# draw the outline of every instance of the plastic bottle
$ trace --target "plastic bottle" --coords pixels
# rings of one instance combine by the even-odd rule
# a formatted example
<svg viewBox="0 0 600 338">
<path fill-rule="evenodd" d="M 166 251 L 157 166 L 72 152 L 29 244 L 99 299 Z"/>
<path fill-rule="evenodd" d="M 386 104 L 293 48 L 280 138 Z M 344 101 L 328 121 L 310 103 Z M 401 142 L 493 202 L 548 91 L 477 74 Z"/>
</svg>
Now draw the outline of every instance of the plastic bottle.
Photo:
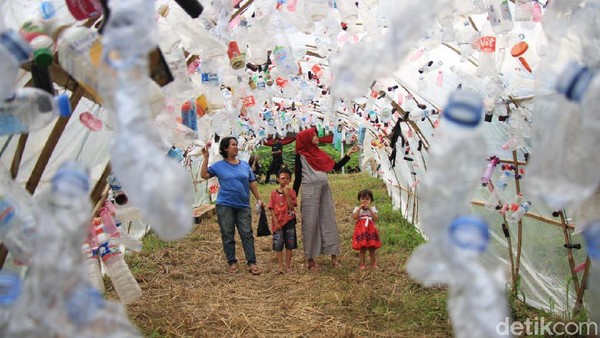
<svg viewBox="0 0 600 338">
<path fill-rule="evenodd" d="M 103 293 L 105 291 L 105 287 L 102 276 L 100 262 L 98 255 L 93 253 L 95 252 L 92 249 L 89 244 L 85 243 L 82 246 L 82 250 L 86 258 L 86 264 L 89 280 L 92 286 L 98 290 Z"/>
<path fill-rule="evenodd" d="M 53 35 L 56 45 L 61 66 L 74 78 L 91 93 L 97 96 L 99 73 L 98 69 L 102 51 L 102 46 L 99 34 L 95 31 L 83 26 L 71 27 L 57 26 L 53 28 Z"/>
<path fill-rule="evenodd" d="M 588 307 L 590 315 L 589 322 L 593 322 L 596 325 L 600 324 L 600 222 L 596 220 L 587 225 L 586 226 L 583 231 L 583 236 L 585 240 L 588 255 L 592 262 L 589 273 L 586 285 L 587 286 L 585 303 Z"/>
<path fill-rule="evenodd" d="M 0 334 L 5 335 L 5 330 L 7 325 L 11 319 L 12 306 L 17 300 L 21 294 L 22 284 L 20 277 L 16 272 L 0 270 Z"/>
<path fill-rule="evenodd" d="M 484 219 L 476 215 L 463 215 L 452 220 L 449 229 L 449 247 L 448 254 L 450 263 L 448 267 L 449 291 L 448 303 L 449 315 L 452 323 L 454 336 L 459 338 L 474 337 L 499 337 L 498 325 L 508 318 L 509 314 L 505 296 L 505 281 L 500 267 L 485 263 L 481 255 L 487 251 L 490 239 L 488 225 Z"/>
<path fill-rule="evenodd" d="M 529 177 L 524 183 L 527 189 L 547 204 L 553 210 L 577 205 L 593 194 L 599 183 L 600 177 L 596 172 L 600 163 L 595 146 L 600 140 L 598 119 L 595 113 L 598 102 L 596 92 L 600 82 L 597 76 L 581 65 L 569 64 L 561 73 L 554 72 L 554 85 L 560 96 L 542 86 L 538 90 L 534 113 L 536 117 L 532 132 L 532 156 L 529 165 Z"/>
<path fill-rule="evenodd" d="M 479 52 L 478 63 L 476 74 L 481 77 L 487 76 L 489 77 L 493 76 L 497 74 L 496 69 L 496 36 L 493 30 L 489 21 L 485 21 L 481 30 L 481 35 L 478 41 Z"/>
<path fill-rule="evenodd" d="M 508 217 L 508 222 L 514 224 L 518 223 L 525 215 L 529 210 L 531 204 L 530 200 L 525 202 L 521 203 L 519 207 L 513 214 Z"/>
<path fill-rule="evenodd" d="M 34 239 L 33 234 L 37 225 L 33 215 L 31 195 L 19 184 L 12 179 L 7 169 L 0 165 L 0 241 L 5 245 L 16 260 L 24 264 L 29 264 L 34 248 Z"/>
<path fill-rule="evenodd" d="M 282 46 L 277 45 L 274 49 L 271 55 L 271 59 L 275 62 L 275 64 L 281 73 L 290 76 L 295 75 L 298 71 L 298 67 L 293 57 L 289 48 Z"/>
<path fill-rule="evenodd" d="M 426 175 L 422 183 L 423 212 L 421 218 L 423 229 L 426 236 L 436 236 L 444 232 L 443 224 L 447 224 L 445 220 L 464 213 L 468 210 L 471 195 L 481 174 L 480 170 L 482 162 L 486 157 L 485 141 L 479 127 L 483 114 L 483 104 L 481 96 L 473 92 L 460 90 L 455 92 L 449 97 L 442 119 L 431 143 L 430 158 Z"/>
<path fill-rule="evenodd" d="M 481 177 L 481 182 L 484 187 L 490 182 L 491 177 L 493 174 L 495 168 L 499 162 L 499 158 L 495 156 L 491 156 L 493 157 L 490 157 L 489 161 L 482 176 Z"/>
<path fill-rule="evenodd" d="M 488 15 L 493 31 L 497 34 L 503 34 L 508 32 L 512 30 L 513 26 L 512 17 L 510 17 L 510 11 L 508 11 L 508 15 L 502 7 L 505 4 L 501 3 L 500 6 L 500 11 L 495 4 L 490 4 L 488 7 Z"/>
<path fill-rule="evenodd" d="M 158 135 L 153 132 L 153 122 L 148 112 L 148 106 L 144 84 L 147 80 L 147 58 L 139 54 L 132 68 L 116 69 L 115 73 L 103 78 L 102 92 L 110 115 L 115 121 L 115 129 L 114 142 L 111 151 L 111 162 L 114 172 L 119 178 L 130 201 L 140 209 L 146 220 L 162 239 L 169 240 L 180 238 L 189 232 L 193 225 L 193 218 L 190 212 L 193 200 L 192 187 L 189 181 L 189 174 L 176 162 L 164 155 L 167 150 L 159 147 Z"/>
<path fill-rule="evenodd" d="M 12 99 L 15 94 L 15 86 L 20 66 L 20 64 L 28 60 L 32 52 L 31 48 L 15 30 L 8 30 L 0 32 L 0 58 L 2 62 L 0 65 L 0 71 L 3 75 L 0 79 L 0 102 L 4 103 L 5 100 Z"/>
<path fill-rule="evenodd" d="M 63 94 L 55 97 L 40 89 L 27 87 L 16 90 L 14 99 L 0 103 L 0 135 L 26 133 L 38 130 L 49 124 L 56 116 L 66 117 L 70 116 L 71 112 L 70 102 L 68 96 Z"/>
<path fill-rule="evenodd" d="M 142 296 L 142 290 L 132 274 L 121 252 L 119 252 L 117 248 L 110 247 L 108 252 L 103 252 L 101 257 L 115 289 L 120 299 L 123 304 L 128 304 L 138 299 Z M 110 238 L 105 234 L 99 234 L 99 242 L 104 243 L 108 242 Z"/>
</svg>

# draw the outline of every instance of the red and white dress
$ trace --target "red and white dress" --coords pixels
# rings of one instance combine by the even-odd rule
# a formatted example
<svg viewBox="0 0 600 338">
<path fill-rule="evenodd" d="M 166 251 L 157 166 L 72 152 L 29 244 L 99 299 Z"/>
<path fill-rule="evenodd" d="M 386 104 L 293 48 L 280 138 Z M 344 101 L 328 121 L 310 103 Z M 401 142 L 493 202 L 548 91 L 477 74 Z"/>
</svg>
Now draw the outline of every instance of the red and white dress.
<svg viewBox="0 0 600 338">
<path fill-rule="evenodd" d="M 377 249 L 381 247 L 381 242 L 378 231 L 372 218 L 371 210 L 364 210 L 360 207 L 356 207 L 353 212 L 353 213 L 360 209 L 358 221 L 356 221 L 354 233 L 352 239 L 352 248 L 356 250 L 367 249 Z M 377 214 L 377 209 L 374 207 L 370 207 L 373 213 Z"/>
</svg>

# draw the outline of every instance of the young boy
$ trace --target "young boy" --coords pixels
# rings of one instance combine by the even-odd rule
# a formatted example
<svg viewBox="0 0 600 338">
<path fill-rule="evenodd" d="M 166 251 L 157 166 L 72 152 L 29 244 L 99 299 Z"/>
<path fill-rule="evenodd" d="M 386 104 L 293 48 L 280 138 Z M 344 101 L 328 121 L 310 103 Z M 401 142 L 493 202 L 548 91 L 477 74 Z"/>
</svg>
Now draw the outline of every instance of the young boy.
<svg viewBox="0 0 600 338">
<path fill-rule="evenodd" d="M 296 223 L 295 207 L 297 206 L 297 197 L 295 192 L 289 185 L 292 174 L 289 169 L 284 168 L 278 171 L 278 179 L 279 187 L 271 193 L 268 207 L 271 212 L 272 221 L 273 243 L 273 250 L 275 251 L 279 266 L 275 273 L 280 274 L 284 274 L 283 255 L 283 248 L 286 247 L 286 256 L 285 265 L 287 273 L 292 272 L 291 264 L 292 254 L 292 250 L 297 248 Z"/>
</svg>

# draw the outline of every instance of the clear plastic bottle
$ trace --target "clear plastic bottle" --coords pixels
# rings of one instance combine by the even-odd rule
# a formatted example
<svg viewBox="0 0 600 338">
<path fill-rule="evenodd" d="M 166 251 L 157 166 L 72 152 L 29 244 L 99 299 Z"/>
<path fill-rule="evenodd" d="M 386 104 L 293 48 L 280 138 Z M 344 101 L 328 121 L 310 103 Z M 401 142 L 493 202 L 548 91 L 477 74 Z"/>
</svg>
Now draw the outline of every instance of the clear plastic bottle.
<svg viewBox="0 0 600 338">
<path fill-rule="evenodd" d="M 484 219 L 476 215 L 463 215 L 452 220 L 449 229 L 449 242 L 448 259 L 450 263 L 448 267 L 449 291 L 448 303 L 449 315 L 452 323 L 454 336 L 459 338 L 472 337 L 500 337 L 497 328 L 509 315 L 505 294 L 505 281 L 500 267 L 485 263 L 481 255 L 487 251 L 490 239 L 488 225 Z"/>
<path fill-rule="evenodd" d="M 16 260 L 24 264 L 28 264 L 34 251 L 34 245 L 33 234 L 37 225 L 33 216 L 31 195 L 19 184 L 12 179 L 7 169 L 0 165 L 0 241 L 5 245 Z"/>
<path fill-rule="evenodd" d="M 600 325 L 600 221 L 594 221 L 587 225 L 583 231 L 583 236 L 586 243 L 588 255 L 592 262 L 589 273 L 588 279 L 586 284 L 587 288 L 585 296 L 586 296 L 585 302 L 588 307 L 590 315 L 588 320 L 596 325 Z"/>
<path fill-rule="evenodd" d="M 525 202 L 521 203 L 518 209 L 510 215 L 507 220 L 509 223 L 514 224 L 518 223 L 525 215 L 529 210 L 531 204 L 530 200 Z"/>
<path fill-rule="evenodd" d="M 431 143 L 430 158 L 426 175 L 423 181 L 421 195 L 423 206 L 423 210 L 421 218 L 422 227 L 426 236 L 435 236 L 441 233 L 445 233 L 444 226 L 448 218 L 465 213 L 468 209 L 471 194 L 476 187 L 482 164 L 486 157 L 485 141 L 479 127 L 483 116 L 483 104 L 481 96 L 471 91 L 458 90 L 450 96 L 444 111 L 443 117 Z"/>
<path fill-rule="evenodd" d="M 86 265 L 90 282 L 92 286 L 98 290 L 103 293 L 105 291 L 105 287 L 102 276 L 100 263 L 99 256 L 95 255 L 89 244 L 85 243 L 82 246 L 82 250 L 86 258 Z"/>
<path fill-rule="evenodd" d="M 600 161 L 596 146 L 600 140 L 600 129 L 596 112 L 598 104 L 597 91 L 600 86 L 600 78 L 583 66 L 569 63 L 562 72 L 554 74 L 554 85 L 560 95 L 539 88 L 535 103 L 535 120 L 532 133 L 532 156 L 530 161 L 528 179 L 524 181 L 527 189 L 553 209 L 557 209 L 577 205 L 593 194 L 600 181 L 597 171 Z"/>
<path fill-rule="evenodd" d="M 123 254 L 115 247 L 109 246 L 109 252 L 104 252 L 102 256 L 102 260 L 110 277 L 114 287 L 120 299 L 123 304 L 128 304 L 138 299 L 142 296 L 142 290 L 132 274 L 126 262 L 125 262 Z M 100 243 L 105 243 L 109 241 L 107 234 L 100 234 L 98 237 Z"/>
<path fill-rule="evenodd" d="M 31 48 L 21 37 L 15 30 L 8 30 L 6 31 L 0 32 L 0 58 L 2 62 L 0 65 L 0 73 L 4 75 L 0 79 L 0 102 L 4 103 L 5 100 L 9 100 L 13 98 L 15 94 L 15 86 L 20 66 L 20 64 L 28 60 L 32 52 Z"/>
<path fill-rule="evenodd" d="M 102 93 L 110 115 L 115 121 L 115 132 L 114 141 L 111 151 L 111 161 L 114 172 L 119 178 L 130 201 L 140 209 L 146 220 L 162 239 L 169 240 L 180 238 L 189 232 L 194 224 L 191 212 L 193 197 L 189 174 L 175 161 L 165 155 L 167 149 L 162 148 L 158 135 L 154 130 L 152 118 L 148 113 L 149 109 L 144 88 L 147 80 L 147 57 L 139 54 L 131 68 L 120 68 L 109 71 L 102 83 Z"/>
<path fill-rule="evenodd" d="M 31 132 L 42 128 L 50 123 L 56 116 L 67 117 L 71 115 L 70 101 L 67 95 L 59 95 L 55 97 L 40 89 L 27 87 L 29 88 L 21 88 L 16 90 L 14 99 L 0 103 L 0 135 L 5 135 Z"/>
<path fill-rule="evenodd" d="M 97 95 L 99 75 L 99 62 L 102 51 L 102 46 L 100 36 L 98 32 L 83 26 L 70 27 L 57 25 L 51 29 L 57 48 L 59 60 L 61 65 L 65 70 L 91 93 Z"/>
<path fill-rule="evenodd" d="M 481 30 L 481 35 L 478 41 L 479 52 L 478 63 L 476 74 L 482 77 L 486 76 L 491 77 L 496 75 L 496 35 L 492 29 L 491 23 L 489 21 L 485 21 Z"/>
<path fill-rule="evenodd" d="M 5 336 L 5 330 L 7 325 L 11 319 L 12 306 L 17 300 L 21 293 L 22 283 L 20 277 L 16 272 L 5 270 L 0 270 L 0 335 Z"/>
</svg>

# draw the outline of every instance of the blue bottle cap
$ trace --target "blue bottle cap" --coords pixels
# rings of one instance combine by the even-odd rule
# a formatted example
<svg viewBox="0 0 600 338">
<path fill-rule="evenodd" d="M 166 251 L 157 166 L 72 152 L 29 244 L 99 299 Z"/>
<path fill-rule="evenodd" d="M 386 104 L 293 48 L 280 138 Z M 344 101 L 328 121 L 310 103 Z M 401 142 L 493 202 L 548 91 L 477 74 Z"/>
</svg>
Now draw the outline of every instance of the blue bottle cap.
<svg viewBox="0 0 600 338">
<path fill-rule="evenodd" d="M 586 242 L 588 254 L 592 260 L 600 260 L 600 221 L 594 221 L 586 226 L 583 232 L 583 236 Z"/>
<path fill-rule="evenodd" d="M 489 242 L 489 231 L 487 222 L 481 216 L 470 214 L 456 217 L 450 224 L 449 231 L 450 238 L 453 243 L 460 248 L 473 251 L 482 252 L 486 250 Z"/>
<path fill-rule="evenodd" d="M 84 165 L 74 161 L 65 161 L 56 172 L 51 181 L 54 192 L 65 193 L 71 195 L 78 194 L 81 192 L 88 192 L 90 185 L 90 181 L 87 169 Z"/>
<path fill-rule="evenodd" d="M 452 93 L 444 110 L 444 119 L 452 122 L 458 125 L 471 128 L 476 127 L 480 123 L 483 112 L 483 99 L 479 94 L 464 90 L 458 90 Z"/>
<path fill-rule="evenodd" d="M 16 272 L 0 270 L 0 306 L 9 306 L 17 300 L 20 295 L 22 287 L 22 283 L 20 277 Z"/>
<path fill-rule="evenodd" d="M 55 7 L 52 2 L 48 1 L 42 1 L 40 5 L 40 11 L 41 15 L 44 20 L 48 20 L 52 18 L 56 15 L 56 11 Z"/>
<path fill-rule="evenodd" d="M 4 32 L 0 33 L 0 44 L 4 46 L 7 50 L 11 52 L 18 61 L 20 63 L 27 61 L 32 53 L 32 49 L 28 43 L 22 39 L 22 38 L 15 30 L 9 30 Z"/>
<path fill-rule="evenodd" d="M 596 74 L 592 70 L 585 66 L 581 65 L 576 62 L 570 62 L 561 73 L 556 84 L 556 90 L 565 96 L 570 101 L 580 102 L 593 78 Z"/>
<path fill-rule="evenodd" d="M 68 117 L 72 114 L 72 110 L 69 98 L 66 94 L 61 94 L 54 97 L 55 102 L 59 112 L 59 116 L 64 117 Z"/>
</svg>

